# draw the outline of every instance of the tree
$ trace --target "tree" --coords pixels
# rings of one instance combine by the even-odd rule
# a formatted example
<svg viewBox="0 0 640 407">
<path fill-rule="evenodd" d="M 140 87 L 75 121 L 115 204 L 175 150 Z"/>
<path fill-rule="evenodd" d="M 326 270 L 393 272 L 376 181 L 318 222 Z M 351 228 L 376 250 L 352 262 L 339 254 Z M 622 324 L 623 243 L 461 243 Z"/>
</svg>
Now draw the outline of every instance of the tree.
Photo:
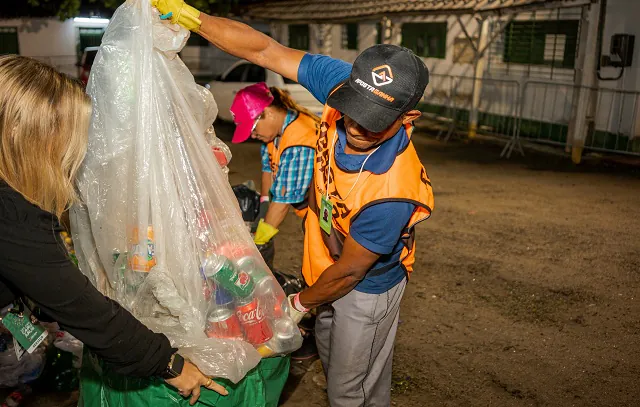
<svg viewBox="0 0 640 407">
<path fill-rule="evenodd" d="M 0 18 L 35 17 L 44 17 L 57 16 L 62 20 L 80 15 L 93 15 L 110 16 L 114 10 L 124 2 L 124 0 L 11 0 L 1 0 L 3 4 L 2 11 L 0 11 Z M 236 13 L 244 7 L 252 3 L 260 2 L 263 0 L 187 0 L 189 4 L 205 12 L 219 15 L 223 15 L 231 13 Z"/>
</svg>

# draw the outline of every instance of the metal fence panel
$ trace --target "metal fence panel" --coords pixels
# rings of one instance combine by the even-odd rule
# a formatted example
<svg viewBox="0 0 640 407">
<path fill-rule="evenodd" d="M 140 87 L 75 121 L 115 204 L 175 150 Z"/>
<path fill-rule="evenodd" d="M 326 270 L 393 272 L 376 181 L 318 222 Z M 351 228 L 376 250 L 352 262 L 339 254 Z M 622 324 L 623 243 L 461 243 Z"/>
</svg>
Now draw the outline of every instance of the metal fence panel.
<svg viewBox="0 0 640 407">
<path fill-rule="evenodd" d="M 586 91 L 590 96 L 587 121 L 589 125 L 584 144 L 584 149 L 617 153 L 640 155 L 640 92 L 614 89 L 579 87 L 573 84 L 538 80 L 526 80 L 522 84 L 514 80 L 486 77 L 481 79 L 480 102 L 478 109 L 478 133 L 509 137 L 510 141 L 502 152 L 508 156 L 515 147 L 521 148 L 519 144 L 520 138 L 538 142 L 553 144 L 561 146 L 570 145 L 568 138 L 576 98 Z M 473 77 L 433 74 L 420 107 L 424 112 L 429 123 L 437 125 L 438 135 L 446 140 L 455 132 L 467 132 L 472 101 Z"/>
<path fill-rule="evenodd" d="M 433 74 L 422 103 L 421 107 L 431 122 L 445 124 L 444 128 L 440 128 L 439 137 L 446 133 L 445 141 L 455 132 L 468 130 L 473 94 L 473 85 L 475 78 L 458 76 Z M 478 107 L 478 132 L 483 133 L 510 136 L 515 133 L 517 121 L 519 86 L 518 81 L 493 78 L 481 78 L 482 85 L 480 91 L 480 103 Z"/>
<path fill-rule="evenodd" d="M 640 155 L 640 145 L 636 128 L 637 124 L 640 92 L 590 87 L 584 87 L 568 84 L 540 81 L 527 81 L 524 86 L 522 97 L 522 109 L 520 114 L 519 137 L 535 141 L 563 145 L 572 145 L 567 139 L 573 113 L 574 104 L 578 96 L 587 92 L 589 99 L 587 121 L 589 125 L 585 139 L 584 149 Z"/>
</svg>

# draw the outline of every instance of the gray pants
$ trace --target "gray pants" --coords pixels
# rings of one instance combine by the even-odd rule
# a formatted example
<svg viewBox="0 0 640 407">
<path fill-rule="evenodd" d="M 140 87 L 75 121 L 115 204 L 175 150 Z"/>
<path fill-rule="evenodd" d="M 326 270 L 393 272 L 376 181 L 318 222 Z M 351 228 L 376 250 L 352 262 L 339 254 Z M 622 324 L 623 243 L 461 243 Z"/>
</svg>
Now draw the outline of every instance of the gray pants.
<svg viewBox="0 0 640 407">
<path fill-rule="evenodd" d="M 400 304 L 406 285 L 406 279 L 383 294 L 367 294 L 353 290 L 349 294 L 329 305 L 321 307 L 317 316 L 315 331 L 318 350 L 327 380 L 329 402 L 332 407 L 390 407 L 390 395 L 393 351 L 398 322 Z"/>
</svg>

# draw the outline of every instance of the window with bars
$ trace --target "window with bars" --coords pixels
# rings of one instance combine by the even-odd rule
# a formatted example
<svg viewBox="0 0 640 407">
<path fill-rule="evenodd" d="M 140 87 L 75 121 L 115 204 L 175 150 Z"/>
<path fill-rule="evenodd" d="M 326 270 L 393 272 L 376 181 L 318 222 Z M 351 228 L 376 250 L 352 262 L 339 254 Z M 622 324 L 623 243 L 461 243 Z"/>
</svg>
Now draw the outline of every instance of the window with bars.
<svg viewBox="0 0 640 407">
<path fill-rule="evenodd" d="M 504 49 L 503 62 L 509 63 L 535 65 L 546 65 L 561 68 L 574 69 L 577 52 L 579 29 L 579 20 L 554 20 L 552 21 L 518 21 L 509 23 L 505 29 L 504 38 Z"/>
<path fill-rule="evenodd" d="M 412 50 L 415 54 L 424 57 L 444 59 L 446 56 L 446 46 L 447 26 L 447 22 L 438 22 L 436 23 L 406 23 L 402 25 L 402 45 L 407 48 Z"/>
<path fill-rule="evenodd" d="M 359 24 L 355 23 L 342 24 L 342 49 L 349 50 L 358 50 L 358 25 Z"/>
<path fill-rule="evenodd" d="M 19 54 L 19 50 L 18 33 L 17 27 L 0 27 L 0 55 L 11 54 Z"/>
<path fill-rule="evenodd" d="M 296 24 L 292 25 L 289 25 L 289 47 L 301 50 L 308 51 L 310 47 L 310 32 L 308 24 Z"/>
</svg>

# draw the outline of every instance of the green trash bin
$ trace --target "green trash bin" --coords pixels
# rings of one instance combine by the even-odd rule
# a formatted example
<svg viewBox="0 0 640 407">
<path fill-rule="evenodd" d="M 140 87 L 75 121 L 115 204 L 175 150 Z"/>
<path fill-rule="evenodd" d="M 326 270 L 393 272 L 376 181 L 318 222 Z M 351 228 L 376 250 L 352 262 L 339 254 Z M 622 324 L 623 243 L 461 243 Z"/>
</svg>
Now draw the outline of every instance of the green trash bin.
<svg viewBox="0 0 640 407">
<path fill-rule="evenodd" d="M 175 389 L 168 385 L 161 378 L 135 378 L 114 374 L 103 369 L 103 364 L 94 356 L 85 352 L 81 374 L 79 407 L 159 407 L 172 406 L 189 407 L 189 400 L 182 397 Z M 230 393 L 226 396 L 222 396 L 215 392 L 204 388 L 196 406 L 207 407 L 277 407 L 280 395 L 283 389 L 289 373 L 290 357 L 265 358 L 237 384 L 224 379 L 217 379 Z"/>
</svg>

